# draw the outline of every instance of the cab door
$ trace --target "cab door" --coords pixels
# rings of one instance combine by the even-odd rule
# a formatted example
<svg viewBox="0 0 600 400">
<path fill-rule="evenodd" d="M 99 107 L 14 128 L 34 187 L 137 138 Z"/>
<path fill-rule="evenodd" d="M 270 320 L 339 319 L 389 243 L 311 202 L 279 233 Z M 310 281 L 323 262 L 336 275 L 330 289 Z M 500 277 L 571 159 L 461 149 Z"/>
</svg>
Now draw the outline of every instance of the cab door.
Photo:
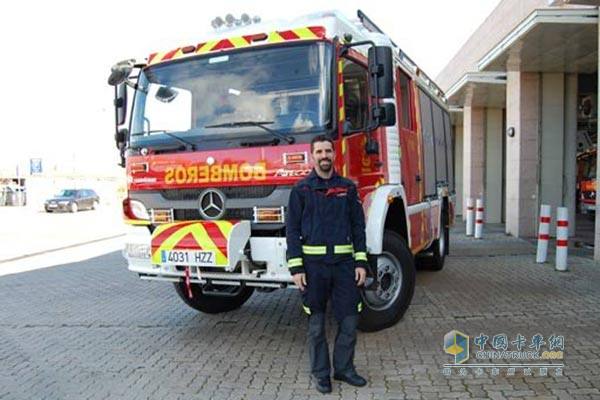
<svg viewBox="0 0 600 400">
<path fill-rule="evenodd" d="M 429 204 L 425 195 L 425 187 L 423 143 L 423 111 L 427 112 L 428 110 L 421 110 L 417 101 L 417 94 L 416 87 L 412 79 L 402 69 L 397 69 L 396 87 L 398 103 L 398 116 L 400 136 L 401 156 L 402 182 L 406 194 L 408 214 L 410 224 L 411 250 L 415 253 L 423 249 L 428 243 L 431 234 Z"/>
<path fill-rule="evenodd" d="M 367 139 L 366 129 L 369 123 L 370 94 L 369 89 L 369 76 L 365 57 L 350 49 L 347 56 L 340 58 L 338 65 L 339 72 L 338 81 L 342 84 L 338 86 L 339 96 L 339 120 L 341 137 L 338 155 L 340 174 L 351 179 L 356 182 L 362 197 L 366 192 L 370 191 L 380 183 L 383 176 L 383 164 L 380 159 L 380 155 L 368 155 L 365 151 L 365 146 Z M 379 132 L 374 132 L 374 137 L 378 136 Z"/>
</svg>

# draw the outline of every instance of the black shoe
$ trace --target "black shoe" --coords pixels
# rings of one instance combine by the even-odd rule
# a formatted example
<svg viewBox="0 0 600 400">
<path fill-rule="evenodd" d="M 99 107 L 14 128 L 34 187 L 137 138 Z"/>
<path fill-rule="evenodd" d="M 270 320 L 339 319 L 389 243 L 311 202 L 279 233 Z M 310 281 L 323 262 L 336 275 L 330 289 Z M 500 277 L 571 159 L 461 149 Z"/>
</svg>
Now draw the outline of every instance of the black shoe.
<svg viewBox="0 0 600 400">
<path fill-rule="evenodd" d="M 343 375 L 341 374 L 334 374 L 334 379 L 337 380 L 345 382 L 353 386 L 361 387 L 366 385 L 367 381 L 362 377 L 355 372 L 351 372 Z"/>
<path fill-rule="evenodd" d="M 315 378 L 316 380 L 316 389 L 321 393 L 325 394 L 330 393 L 332 392 L 332 388 L 331 381 L 329 377 L 324 377 L 322 378 Z"/>
</svg>

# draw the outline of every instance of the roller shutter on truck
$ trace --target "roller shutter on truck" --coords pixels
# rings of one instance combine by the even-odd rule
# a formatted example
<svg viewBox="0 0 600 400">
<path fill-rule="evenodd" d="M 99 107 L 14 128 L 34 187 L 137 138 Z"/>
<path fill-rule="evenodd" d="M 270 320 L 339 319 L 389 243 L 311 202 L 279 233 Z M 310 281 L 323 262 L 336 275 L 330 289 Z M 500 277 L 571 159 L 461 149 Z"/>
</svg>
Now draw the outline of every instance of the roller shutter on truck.
<svg viewBox="0 0 600 400">
<path fill-rule="evenodd" d="M 420 89 L 419 90 L 419 100 L 423 146 L 424 171 L 423 172 L 425 183 L 425 196 L 433 196 L 437 195 L 436 182 L 435 146 L 434 142 L 433 123 L 431 105 L 431 100 L 427 94 Z"/>
<path fill-rule="evenodd" d="M 444 111 L 444 117 L 445 139 L 446 145 L 448 180 L 449 189 L 451 192 L 455 192 L 454 172 L 454 168 L 453 151 L 454 147 L 452 130 L 452 126 L 450 121 L 450 117 L 448 112 Z"/>
<path fill-rule="evenodd" d="M 430 98 L 431 97 L 419 88 L 419 100 L 423 147 L 425 190 L 425 196 L 437 196 L 437 185 L 449 186 L 450 191 L 454 191 L 454 180 L 452 142 L 452 137 L 450 121 L 448 113 L 440 104 Z"/>
</svg>

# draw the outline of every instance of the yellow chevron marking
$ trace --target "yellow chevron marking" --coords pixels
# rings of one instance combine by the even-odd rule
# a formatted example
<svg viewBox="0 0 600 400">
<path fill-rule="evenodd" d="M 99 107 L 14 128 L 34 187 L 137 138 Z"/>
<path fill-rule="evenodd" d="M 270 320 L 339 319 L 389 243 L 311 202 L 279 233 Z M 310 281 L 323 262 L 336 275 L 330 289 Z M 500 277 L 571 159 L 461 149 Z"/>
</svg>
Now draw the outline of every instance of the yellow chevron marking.
<svg viewBox="0 0 600 400">
<path fill-rule="evenodd" d="M 203 54 L 211 51 L 212 49 L 218 42 L 217 40 L 213 40 L 213 41 L 206 42 L 205 44 L 196 50 L 196 54 Z"/>
<path fill-rule="evenodd" d="M 199 222 L 185 226 L 175 232 L 162 243 L 160 245 L 152 255 L 152 262 L 159 265 L 161 261 L 160 254 L 161 250 L 173 250 L 176 246 L 186 235 L 191 234 L 193 236 L 200 248 L 207 250 L 211 250 L 215 251 L 216 259 L 216 264 L 221 266 L 228 265 L 228 259 L 215 244 L 209 236 L 201 222 Z M 163 229 L 157 232 L 163 226 L 160 226 L 155 232 L 154 237 L 165 229 Z M 170 227 L 174 225 L 166 225 Z"/>
<path fill-rule="evenodd" d="M 233 228 L 233 224 L 229 221 L 223 220 L 217 220 L 219 221 L 214 221 L 214 222 L 217 226 L 223 235 L 228 241 L 230 235 Z"/>
<path fill-rule="evenodd" d="M 277 31 L 273 31 L 268 34 L 268 39 L 266 40 L 270 43 L 275 43 L 284 42 L 285 40 Z"/>
<path fill-rule="evenodd" d="M 244 47 L 249 46 L 249 43 L 242 37 L 237 37 L 229 39 L 232 44 L 233 44 L 235 48 L 240 48 Z"/>
<path fill-rule="evenodd" d="M 294 29 L 293 32 L 297 35 L 298 35 L 300 39 L 310 39 L 318 37 L 309 29 L 305 27 L 305 28 Z"/>
</svg>

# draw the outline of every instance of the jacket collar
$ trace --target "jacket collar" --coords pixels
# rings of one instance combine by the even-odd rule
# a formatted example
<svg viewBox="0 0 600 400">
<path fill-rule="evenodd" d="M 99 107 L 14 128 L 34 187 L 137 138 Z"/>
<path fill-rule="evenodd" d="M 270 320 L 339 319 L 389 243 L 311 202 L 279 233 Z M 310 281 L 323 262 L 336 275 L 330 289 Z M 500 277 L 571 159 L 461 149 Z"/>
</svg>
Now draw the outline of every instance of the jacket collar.
<svg viewBox="0 0 600 400">
<path fill-rule="evenodd" d="M 319 176 L 316 172 L 314 168 L 313 168 L 311 172 L 308 176 L 309 179 L 319 181 L 328 182 L 326 181 L 331 181 L 338 178 L 339 176 L 335 169 L 334 170 L 330 178 L 328 179 L 324 179 Z"/>
</svg>

